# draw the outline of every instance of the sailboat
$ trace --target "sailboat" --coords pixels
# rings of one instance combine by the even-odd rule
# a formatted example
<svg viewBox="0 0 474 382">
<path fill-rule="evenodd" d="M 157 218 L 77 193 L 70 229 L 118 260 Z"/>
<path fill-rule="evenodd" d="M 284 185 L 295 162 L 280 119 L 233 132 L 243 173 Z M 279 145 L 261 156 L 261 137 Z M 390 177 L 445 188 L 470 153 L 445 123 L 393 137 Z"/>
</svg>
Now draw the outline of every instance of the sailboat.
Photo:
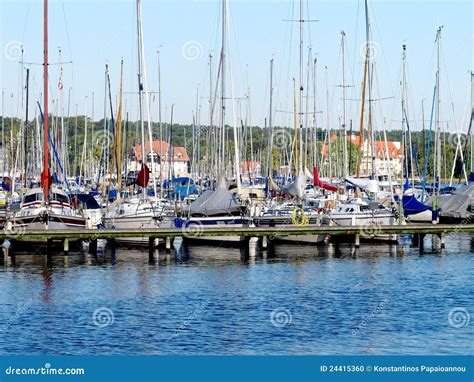
<svg viewBox="0 0 474 382">
<path fill-rule="evenodd" d="M 234 159 L 235 189 L 231 191 L 225 176 L 226 162 L 225 136 L 226 122 L 226 101 L 225 88 L 226 84 L 227 52 L 226 44 L 227 38 L 227 12 L 228 0 L 222 0 L 222 42 L 218 78 L 220 82 L 220 124 L 221 134 L 218 152 L 219 157 L 216 177 L 219 181 L 218 187 L 214 190 L 206 190 L 183 211 L 183 218 L 175 220 L 175 225 L 182 228 L 186 240 L 190 240 L 202 242 L 217 242 L 222 245 L 239 243 L 246 238 L 238 235 L 222 237 L 202 236 L 198 234 L 187 235 L 187 232 L 198 231 L 223 226 L 239 228 L 250 225 L 251 219 L 247 213 L 247 207 L 241 200 L 242 190 L 240 171 L 239 135 L 237 131 L 236 121 L 234 120 L 233 132 L 234 138 Z M 212 107 L 209 114 L 212 120 Z"/>
<path fill-rule="evenodd" d="M 43 230 L 52 229 L 82 229 L 86 227 L 86 218 L 75 209 L 67 193 L 58 187 L 52 186 L 52 179 L 49 166 L 49 148 L 51 139 L 51 144 L 54 148 L 49 131 L 48 96 L 48 0 L 44 0 L 44 90 L 43 146 L 43 168 L 41 176 L 41 188 L 37 187 L 25 191 L 21 202 L 20 209 L 13 217 L 6 228 L 11 228 L 18 232 L 31 229 Z M 16 239 L 21 241 L 21 235 Z M 59 161 L 59 159 L 56 154 L 56 160 Z"/>
<path fill-rule="evenodd" d="M 403 205 L 403 212 L 408 221 L 413 222 L 431 222 L 432 218 L 432 207 L 417 199 L 416 191 L 414 185 L 413 147 L 411 143 L 411 133 L 409 125 L 408 116 L 406 105 L 407 92 L 406 77 L 407 79 L 406 68 L 406 45 L 403 43 L 402 50 L 402 57 L 403 65 L 401 87 L 402 137 L 402 148 L 404 155 L 405 163 L 402 163 L 402 180 L 404 172 L 406 178 L 401 200 L 397 201 Z M 411 174 L 409 174 L 408 164 L 410 163 Z M 412 183 L 410 188 L 410 183 L 409 178 L 411 178 Z M 407 151 L 408 155 L 405 155 L 405 151 Z M 406 147 L 408 141 L 408 148 Z"/>
<path fill-rule="evenodd" d="M 296 176 L 293 182 L 283 187 L 281 192 L 294 198 L 290 201 L 266 206 L 260 215 L 254 217 L 253 221 L 256 227 L 272 227 L 278 234 L 278 228 L 282 229 L 286 227 L 297 226 L 313 227 L 321 225 L 321 214 L 318 208 L 313 208 L 313 206 L 306 205 L 306 200 L 309 195 L 306 193 L 307 181 L 308 177 L 303 168 L 303 159 L 305 155 L 303 151 L 303 70 L 303 42 L 304 32 L 303 23 L 310 20 L 303 20 L 303 2 L 300 0 L 300 9 L 299 20 L 300 24 L 299 49 L 299 100 L 298 104 L 299 110 L 297 114 L 296 91 L 296 80 L 293 80 L 293 109 L 294 137 L 293 142 L 294 164 Z M 324 241 L 326 235 L 280 235 L 276 234 L 272 240 L 276 242 L 284 242 L 296 244 L 315 244 Z M 272 105 L 270 102 L 270 121 L 272 112 Z M 272 85 L 269 91 L 272 92 Z"/>
<path fill-rule="evenodd" d="M 380 239 L 397 240 L 396 235 L 379 235 L 377 228 L 384 225 L 394 225 L 398 220 L 398 216 L 394 210 L 385 206 L 377 201 L 377 196 L 380 190 L 378 179 L 376 172 L 376 157 L 374 154 L 375 135 L 372 123 L 371 97 L 372 75 L 371 71 L 370 26 L 368 8 L 368 1 L 365 0 L 366 32 L 366 42 L 363 85 L 362 86 L 362 103 L 360 121 L 360 133 L 361 141 L 359 146 L 356 177 L 345 176 L 344 180 L 348 183 L 356 187 L 357 193 L 365 192 L 367 197 L 363 198 L 357 195 L 356 197 L 340 203 L 338 207 L 325 216 L 322 223 L 325 225 L 344 226 L 359 226 L 363 227 L 362 237 L 366 239 Z M 370 178 L 361 178 L 360 175 L 364 112 L 366 90 L 368 90 L 368 123 L 370 150 L 372 154 L 371 173 Z"/>
<path fill-rule="evenodd" d="M 142 15 L 141 0 L 136 0 L 137 14 L 138 58 L 138 69 L 139 87 L 138 91 L 139 99 L 139 123 L 141 130 L 141 146 L 142 154 L 141 158 L 142 164 L 141 169 L 138 174 L 136 182 L 141 188 L 141 195 L 125 199 L 118 198 L 115 202 L 109 205 L 105 217 L 105 223 L 108 228 L 117 229 L 150 229 L 159 227 L 165 214 L 165 205 L 156 200 L 150 198 L 147 194 L 147 189 L 150 178 L 150 171 L 154 189 L 154 195 L 156 195 L 156 182 L 154 176 L 154 159 L 152 143 L 152 137 L 148 93 L 146 85 L 146 73 L 145 69 L 142 24 L 141 13 Z M 148 130 L 151 161 L 151 172 L 146 163 L 145 144 L 144 109 L 144 105 L 146 106 L 148 125 Z M 137 245 L 148 245 L 148 238 L 132 237 L 117 239 L 117 242 L 131 243 Z M 120 94 L 120 101 L 123 95 Z M 120 150 L 121 146 L 115 149 Z M 119 110 L 121 114 L 121 106 Z"/>
</svg>

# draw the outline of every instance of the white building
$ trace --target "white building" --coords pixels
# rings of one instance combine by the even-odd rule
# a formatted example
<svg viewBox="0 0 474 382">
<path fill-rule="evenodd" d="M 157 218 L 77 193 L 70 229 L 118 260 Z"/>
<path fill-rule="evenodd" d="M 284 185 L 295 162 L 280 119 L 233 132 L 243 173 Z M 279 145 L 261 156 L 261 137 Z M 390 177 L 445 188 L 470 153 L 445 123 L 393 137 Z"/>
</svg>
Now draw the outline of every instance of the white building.
<svg viewBox="0 0 474 382">
<path fill-rule="evenodd" d="M 171 176 L 178 177 L 183 176 L 187 176 L 189 173 L 188 169 L 189 165 L 189 158 L 185 148 L 176 146 L 170 147 L 166 141 L 152 141 L 152 152 L 150 152 L 150 144 L 148 140 L 145 144 L 146 163 L 150 170 L 154 172 L 155 177 L 160 177 L 161 173 L 163 179 L 168 179 L 170 174 L 170 164 L 171 166 Z M 138 171 L 141 169 L 142 157 L 142 148 L 140 144 L 132 147 L 128 160 L 127 167 L 127 171 Z M 154 165 L 154 169 L 152 169 L 152 156 L 153 154 Z"/>
<path fill-rule="evenodd" d="M 402 166 L 402 153 L 401 143 L 397 141 L 379 141 L 375 140 L 373 145 L 374 151 L 376 170 L 376 174 L 388 174 L 389 170 L 394 177 L 398 177 L 401 176 Z M 360 170 L 362 175 L 369 175 L 372 171 L 372 153 L 370 140 L 365 139 L 362 145 L 361 150 Z M 350 135 L 346 139 L 357 146 L 360 146 L 360 137 L 356 135 Z M 328 149 L 327 143 L 323 147 L 323 154 L 326 159 L 325 162 L 327 165 Z M 331 137 L 331 141 L 333 142 L 338 138 L 334 133 Z M 334 150 L 333 145 L 331 148 Z"/>
</svg>

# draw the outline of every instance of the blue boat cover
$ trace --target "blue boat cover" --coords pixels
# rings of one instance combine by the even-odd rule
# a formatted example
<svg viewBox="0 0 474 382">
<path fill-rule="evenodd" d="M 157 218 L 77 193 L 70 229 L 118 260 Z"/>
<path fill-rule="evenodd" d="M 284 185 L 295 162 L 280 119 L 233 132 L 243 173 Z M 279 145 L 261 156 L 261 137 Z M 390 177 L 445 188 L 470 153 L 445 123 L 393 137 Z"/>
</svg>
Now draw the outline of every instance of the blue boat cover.
<svg viewBox="0 0 474 382">
<path fill-rule="evenodd" d="M 432 210 L 431 206 L 428 206 L 417 200 L 415 196 L 411 195 L 403 195 L 403 207 L 405 216 L 407 216 L 415 214 L 429 210 Z"/>
</svg>

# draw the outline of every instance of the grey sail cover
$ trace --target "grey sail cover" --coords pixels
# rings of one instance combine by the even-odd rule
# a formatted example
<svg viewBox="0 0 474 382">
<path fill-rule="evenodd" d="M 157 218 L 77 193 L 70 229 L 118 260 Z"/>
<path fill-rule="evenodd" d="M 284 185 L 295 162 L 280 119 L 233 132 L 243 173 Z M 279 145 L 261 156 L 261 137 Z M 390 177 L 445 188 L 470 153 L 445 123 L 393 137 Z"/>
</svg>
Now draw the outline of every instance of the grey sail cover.
<svg viewBox="0 0 474 382">
<path fill-rule="evenodd" d="M 227 189 L 227 185 L 224 179 L 220 183 L 219 187 L 214 191 L 209 190 L 205 192 L 193 202 L 190 206 L 189 212 L 191 216 L 212 216 L 230 214 L 240 212 L 241 206 L 236 199 L 234 194 Z"/>
</svg>

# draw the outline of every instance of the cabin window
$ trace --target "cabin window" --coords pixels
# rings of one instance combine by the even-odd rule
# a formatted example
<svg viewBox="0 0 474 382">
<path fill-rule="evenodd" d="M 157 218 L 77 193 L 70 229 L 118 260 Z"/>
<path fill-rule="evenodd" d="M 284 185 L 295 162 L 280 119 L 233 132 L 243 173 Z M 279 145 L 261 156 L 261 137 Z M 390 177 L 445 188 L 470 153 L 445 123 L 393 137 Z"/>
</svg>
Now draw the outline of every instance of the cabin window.
<svg viewBox="0 0 474 382">
<path fill-rule="evenodd" d="M 69 204 L 69 199 L 66 195 L 54 193 L 52 199 L 52 200 L 61 202 L 62 203 Z"/>
<path fill-rule="evenodd" d="M 38 193 L 37 194 L 33 194 L 25 196 L 23 202 L 24 203 L 31 203 L 37 201 L 41 201 L 42 199 L 42 194 Z"/>
</svg>

